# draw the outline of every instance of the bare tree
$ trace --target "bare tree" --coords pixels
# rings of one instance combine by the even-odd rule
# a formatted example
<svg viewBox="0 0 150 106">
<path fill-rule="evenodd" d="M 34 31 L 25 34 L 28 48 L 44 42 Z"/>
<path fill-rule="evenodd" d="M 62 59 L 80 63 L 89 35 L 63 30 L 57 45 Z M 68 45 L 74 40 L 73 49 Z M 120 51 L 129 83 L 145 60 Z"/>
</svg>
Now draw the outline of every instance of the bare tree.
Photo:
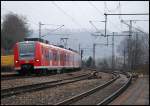
<svg viewBox="0 0 150 106">
<path fill-rule="evenodd" d="M 4 16 L 4 20 L 2 24 L 1 39 L 1 47 L 5 49 L 12 49 L 15 43 L 19 41 L 21 41 L 25 38 L 23 37 L 27 37 L 29 33 L 29 28 L 28 30 L 27 22 L 26 18 L 22 16 L 18 16 L 18 15 L 13 13 L 9 13 Z"/>
<path fill-rule="evenodd" d="M 129 42 L 128 38 L 126 38 L 122 41 L 118 47 L 118 51 L 123 58 L 124 61 L 123 66 L 125 70 L 126 66 L 126 63 L 129 62 L 129 54 L 130 56 L 130 63 L 131 69 L 136 69 L 139 65 L 144 64 L 145 64 L 145 60 L 149 65 L 149 54 L 148 56 L 149 52 L 149 45 L 147 40 L 150 38 L 147 39 L 147 35 L 146 37 L 145 34 L 137 32 L 135 32 L 130 40 L 130 46 L 128 42 Z M 129 46 L 130 48 L 130 53 L 129 50 Z"/>
<path fill-rule="evenodd" d="M 127 68 L 128 54 L 128 38 L 125 38 L 124 40 L 120 42 L 120 44 L 117 49 L 118 53 L 123 57 L 123 64 L 122 68 L 125 68 L 123 69 Z"/>
<path fill-rule="evenodd" d="M 97 60 L 97 67 L 101 70 L 108 70 L 110 67 L 111 62 L 110 64 L 111 61 L 110 58 L 105 58 L 107 57 Z"/>
<path fill-rule="evenodd" d="M 86 66 L 88 67 L 92 67 L 92 65 L 93 59 L 90 55 L 86 62 Z"/>
</svg>

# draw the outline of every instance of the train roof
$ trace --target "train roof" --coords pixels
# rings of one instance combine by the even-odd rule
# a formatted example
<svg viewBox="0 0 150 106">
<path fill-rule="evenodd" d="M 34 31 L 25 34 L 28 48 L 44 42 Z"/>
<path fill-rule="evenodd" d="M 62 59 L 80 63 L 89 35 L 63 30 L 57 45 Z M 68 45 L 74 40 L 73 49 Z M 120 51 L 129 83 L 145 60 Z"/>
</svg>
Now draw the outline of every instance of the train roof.
<svg viewBox="0 0 150 106">
<path fill-rule="evenodd" d="M 24 41 L 18 43 L 22 43 L 26 42 L 31 43 L 38 42 L 43 45 L 46 46 L 50 46 L 57 49 L 64 50 L 70 52 L 79 54 L 80 53 L 70 48 L 69 49 L 63 48 L 59 46 L 51 44 L 48 44 L 50 43 L 46 40 L 45 40 L 38 38 L 24 38 Z"/>
<path fill-rule="evenodd" d="M 76 51 L 71 50 L 64 48 L 60 47 L 56 45 L 51 44 L 47 44 L 40 42 L 40 44 L 47 46 L 49 46 L 53 48 L 62 50 L 70 52 L 80 54 Z"/>
</svg>

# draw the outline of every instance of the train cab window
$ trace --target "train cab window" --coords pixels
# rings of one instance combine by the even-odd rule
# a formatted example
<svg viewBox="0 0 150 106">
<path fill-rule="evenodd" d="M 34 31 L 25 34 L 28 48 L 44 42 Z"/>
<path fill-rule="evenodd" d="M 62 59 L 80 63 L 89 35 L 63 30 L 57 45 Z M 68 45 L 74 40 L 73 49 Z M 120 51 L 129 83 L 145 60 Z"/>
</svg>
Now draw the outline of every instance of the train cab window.
<svg viewBox="0 0 150 106">
<path fill-rule="evenodd" d="M 23 43 L 19 43 L 19 58 L 24 58 L 29 59 L 34 58 L 35 54 L 35 43 L 33 42 L 21 42 Z"/>
</svg>

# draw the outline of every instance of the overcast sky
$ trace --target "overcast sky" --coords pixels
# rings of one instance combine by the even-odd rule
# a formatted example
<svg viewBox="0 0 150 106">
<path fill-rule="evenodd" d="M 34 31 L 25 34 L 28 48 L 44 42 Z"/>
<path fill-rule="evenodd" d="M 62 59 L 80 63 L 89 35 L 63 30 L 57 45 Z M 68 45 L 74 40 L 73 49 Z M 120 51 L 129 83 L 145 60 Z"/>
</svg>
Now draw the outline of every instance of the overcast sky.
<svg viewBox="0 0 150 106">
<path fill-rule="evenodd" d="M 104 13 L 129 13 L 127 14 L 134 13 L 149 13 L 149 1 L 120 1 L 120 7 L 119 5 L 119 1 L 1 1 L 1 21 L 3 21 L 3 16 L 9 12 L 13 12 L 26 17 L 28 21 L 28 23 L 31 29 L 38 30 L 39 26 L 38 23 L 41 22 L 45 24 L 55 24 L 53 25 L 48 25 L 42 26 L 42 30 L 45 29 L 53 29 L 59 26 L 53 26 L 56 25 L 65 25 L 65 27 L 63 28 L 74 29 L 78 29 L 86 31 L 95 32 L 95 28 L 89 23 L 90 19 L 98 29 L 103 29 L 104 31 L 104 23 L 102 22 L 97 22 L 100 21 L 104 21 L 105 18 Z M 116 16 L 108 16 L 107 30 L 117 32 L 130 30 L 129 29 L 126 25 L 120 23 L 121 18 L 122 19 L 127 20 L 132 19 L 132 20 L 136 19 L 141 20 L 149 20 L 149 15 L 145 16 L 120 16 L 122 17 Z M 93 37 L 91 40 L 91 33 L 87 34 L 83 34 L 82 37 L 79 35 L 73 38 L 78 39 L 76 40 L 70 39 L 70 44 L 67 45 L 72 45 L 76 43 L 76 48 L 78 48 L 78 43 L 81 43 L 81 46 L 86 47 L 90 47 L 92 48 L 93 43 L 97 41 L 102 43 L 104 41 L 105 43 L 106 39 L 107 38 L 97 38 L 96 41 Z M 111 55 L 111 46 L 110 48 L 102 47 L 102 46 L 96 49 L 97 56 L 104 56 L 107 54 Z M 142 28 L 142 30 L 148 32 L 149 34 L 149 22 L 147 21 L 143 21 L 139 22 L 133 23 L 133 26 Z M 53 36 L 46 36 L 45 38 L 55 42 L 56 43 L 58 42 L 60 37 L 57 38 Z M 119 37 L 115 38 L 116 49 L 117 49 L 117 45 L 123 38 Z M 92 50 L 86 55 L 92 55 Z M 75 36 L 77 34 L 75 34 L 71 36 Z M 53 39 L 57 39 L 56 41 Z"/>
<path fill-rule="evenodd" d="M 104 15 L 103 15 L 105 11 L 108 13 L 149 13 L 149 1 L 120 1 L 121 8 L 117 8 L 119 5 L 119 1 L 68 1 L 19 1 L 1 1 L 1 18 L 7 13 L 11 11 L 18 14 L 26 16 L 29 24 L 32 29 L 38 29 L 38 22 L 41 21 L 42 23 L 49 24 L 53 24 L 60 25 L 64 24 L 66 29 L 67 28 L 74 29 L 74 28 L 79 29 L 83 29 L 81 28 L 96 30 L 91 25 L 89 22 L 90 20 L 95 21 L 93 20 L 99 21 L 103 21 L 104 19 Z M 119 26 L 121 26 L 119 18 L 119 16 L 108 16 L 108 26 L 109 30 L 114 31 L 122 30 L 126 29 L 127 25 L 122 25 L 122 27 Z M 137 25 L 143 28 L 143 30 L 148 32 L 149 26 L 148 22 L 138 22 L 133 25 Z M 122 19 L 149 19 L 148 16 L 122 16 Z M 104 23 L 100 22 L 94 22 L 94 23 L 98 28 L 103 29 L 104 29 Z M 45 26 L 46 28 L 50 28 L 55 26 Z"/>
</svg>

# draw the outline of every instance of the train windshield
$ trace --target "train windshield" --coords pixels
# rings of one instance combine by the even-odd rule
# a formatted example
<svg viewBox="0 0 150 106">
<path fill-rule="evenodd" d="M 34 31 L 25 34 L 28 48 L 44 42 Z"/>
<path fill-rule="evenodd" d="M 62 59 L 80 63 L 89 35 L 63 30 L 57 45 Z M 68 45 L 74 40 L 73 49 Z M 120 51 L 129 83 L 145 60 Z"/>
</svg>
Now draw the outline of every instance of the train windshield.
<svg viewBox="0 0 150 106">
<path fill-rule="evenodd" d="M 34 42 L 26 42 L 24 43 L 20 43 L 19 46 L 19 55 L 20 59 L 33 59 L 34 58 L 35 44 Z"/>
</svg>

